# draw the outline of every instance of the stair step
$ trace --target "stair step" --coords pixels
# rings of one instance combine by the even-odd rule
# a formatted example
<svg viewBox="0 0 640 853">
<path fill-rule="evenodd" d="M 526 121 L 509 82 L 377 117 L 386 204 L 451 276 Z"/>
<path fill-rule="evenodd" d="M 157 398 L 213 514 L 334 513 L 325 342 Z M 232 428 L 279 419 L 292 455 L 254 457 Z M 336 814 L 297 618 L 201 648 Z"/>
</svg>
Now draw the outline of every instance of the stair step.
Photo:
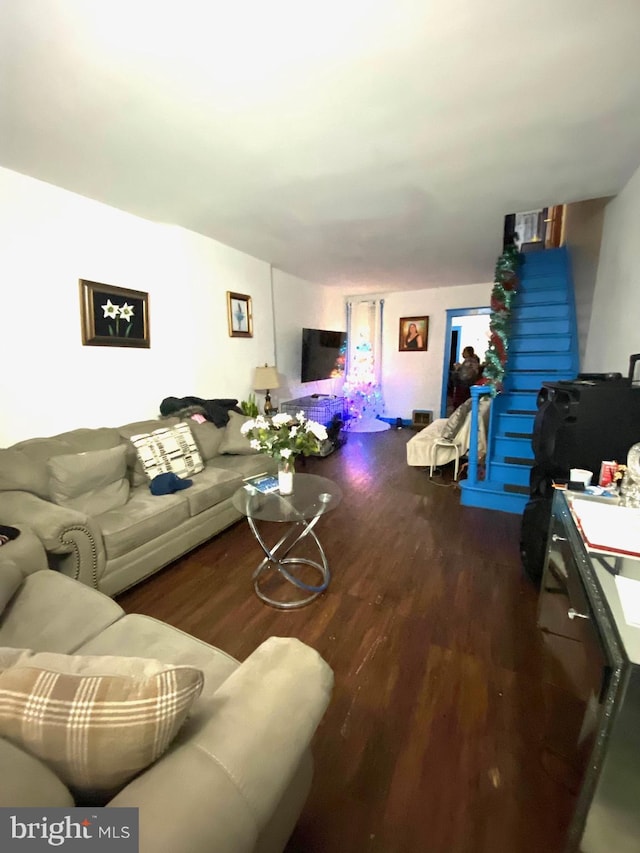
<svg viewBox="0 0 640 853">
<path fill-rule="evenodd" d="M 526 466 L 530 468 L 535 460 L 534 458 L 524 457 L 509 456 L 505 456 L 504 462 L 507 464 L 521 466 Z"/>
<path fill-rule="evenodd" d="M 532 333 L 524 335 L 512 335 L 509 341 L 509 349 L 510 353 L 523 352 L 565 353 L 571 349 L 571 338 L 566 335 Z"/>
<path fill-rule="evenodd" d="M 506 492 L 526 495 L 529 496 L 530 494 L 530 490 L 528 486 L 525 486 L 514 484 L 507 483 L 503 485 Z"/>
<path fill-rule="evenodd" d="M 557 247 L 559 248 L 547 249 L 534 253 L 522 253 L 521 258 L 523 271 L 537 271 L 551 266 L 556 267 L 560 266 L 564 267 L 566 264 L 567 251 L 565 247 Z"/>
<path fill-rule="evenodd" d="M 494 450 L 497 456 L 506 458 L 515 457 L 529 460 L 529 464 L 533 464 L 534 459 L 531 444 L 531 438 L 514 438 L 496 435 L 494 439 L 495 445 Z"/>
<path fill-rule="evenodd" d="M 511 328 L 512 337 L 518 337 L 526 335 L 536 335 L 540 334 L 544 335 L 569 336 L 571 332 L 569 317 L 548 318 L 550 317 L 534 317 L 520 316 L 519 318 L 512 321 Z"/>
<path fill-rule="evenodd" d="M 562 272 L 558 270 L 550 270 L 537 274 L 531 274 L 521 278 L 518 294 L 525 292 L 532 292 L 538 290 L 562 290 L 566 292 L 566 281 Z"/>
<path fill-rule="evenodd" d="M 507 492 L 500 486 L 494 484 L 483 482 L 473 484 L 463 479 L 460 483 L 461 495 L 461 504 L 465 506 L 478 507 L 506 512 L 513 514 L 521 515 L 528 500 L 528 495 Z"/>
<path fill-rule="evenodd" d="M 522 304 L 517 296 L 512 309 L 511 318 L 512 323 L 520 322 L 522 319 L 533 320 L 556 319 L 566 319 L 570 317 L 570 312 L 567 303 L 541 304 Z"/>
<path fill-rule="evenodd" d="M 510 354 L 508 363 L 510 372 L 522 370 L 532 370 L 537 372 L 549 370 L 555 371 L 570 370 L 574 367 L 573 355 L 569 352 L 557 354 L 540 352 L 530 353 L 520 353 L 516 352 Z"/>
<path fill-rule="evenodd" d="M 561 289 L 547 289 L 533 290 L 529 291 L 525 289 L 518 292 L 517 301 L 519 306 L 548 305 L 560 303 L 566 304 L 567 296 L 566 287 Z"/>
<path fill-rule="evenodd" d="M 523 466 L 512 465 L 506 462 L 492 461 L 490 466 L 489 481 L 498 484 L 510 483 L 529 487 L 531 465 Z"/>
</svg>

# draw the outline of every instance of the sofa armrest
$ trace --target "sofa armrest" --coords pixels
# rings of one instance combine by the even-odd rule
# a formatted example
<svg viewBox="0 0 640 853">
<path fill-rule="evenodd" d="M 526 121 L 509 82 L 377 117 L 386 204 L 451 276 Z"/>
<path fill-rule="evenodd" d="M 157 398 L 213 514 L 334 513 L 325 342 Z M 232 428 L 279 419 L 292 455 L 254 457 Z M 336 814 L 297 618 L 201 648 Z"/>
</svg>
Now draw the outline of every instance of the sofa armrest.
<svg viewBox="0 0 640 853">
<path fill-rule="evenodd" d="M 177 743 L 165 756 L 121 791 L 108 805 L 140 807 L 140 853 L 169 853 L 181 849 L 195 853 L 214 850 L 218 853 L 238 853 L 252 850 L 257 839 L 271 820 L 301 763 L 306 757 L 310 742 L 329 702 L 333 683 L 333 672 L 316 651 L 295 639 L 272 637 L 261 645 L 218 689 L 211 700 L 210 715 L 195 731 Z"/>
<path fill-rule="evenodd" d="M 2 506 L 4 522 L 16 526 L 27 525 L 34 531 L 49 554 L 58 555 L 62 558 L 55 561 L 56 568 L 65 574 L 90 586 L 97 588 L 100 566 L 104 566 L 104 552 L 101 533 L 91 518 L 85 514 L 76 510 L 60 506 L 28 492 L 20 491 L 7 491 L 2 493 Z"/>
<path fill-rule="evenodd" d="M 24 577 L 35 572 L 48 569 L 47 555 L 43 543 L 30 527 L 24 524 L 18 525 L 20 532 L 19 536 L 5 544 L 0 551 L 0 564 L 6 560 L 11 560 Z"/>
</svg>

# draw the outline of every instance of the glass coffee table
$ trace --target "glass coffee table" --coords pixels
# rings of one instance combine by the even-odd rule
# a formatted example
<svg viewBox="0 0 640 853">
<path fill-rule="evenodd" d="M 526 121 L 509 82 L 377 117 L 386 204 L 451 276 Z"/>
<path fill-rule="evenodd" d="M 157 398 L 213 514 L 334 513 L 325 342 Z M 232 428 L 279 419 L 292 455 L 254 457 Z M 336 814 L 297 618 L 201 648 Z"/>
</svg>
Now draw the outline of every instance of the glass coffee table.
<svg viewBox="0 0 640 853">
<path fill-rule="evenodd" d="M 294 478 L 294 492 L 283 497 L 278 491 L 263 494 L 247 483 L 237 490 L 232 499 L 234 507 L 247 517 L 248 523 L 265 556 L 253 574 L 254 588 L 259 598 L 271 606 L 283 609 L 294 609 L 308 604 L 328 588 L 330 573 L 326 556 L 314 529 L 321 516 L 337 507 L 342 497 L 341 488 L 334 482 L 318 475 L 295 473 Z M 260 588 L 261 575 L 270 568 L 275 569 L 281 576 L 300 590 L 309 594 L 300 599 L 284 602 L 273 599 Z M 256 522 L 280 522 L 289 526 L 274 546 L 269 547 L 258 530 Z M 297 544 L 308 537 L 314 541 L 319 553 L 319 561 L 291 553 Z M 320 583 L 312 586 L 298 578 L 291 570 L 296 566 L 309 566 L 320 572 Z"/>
</svg>

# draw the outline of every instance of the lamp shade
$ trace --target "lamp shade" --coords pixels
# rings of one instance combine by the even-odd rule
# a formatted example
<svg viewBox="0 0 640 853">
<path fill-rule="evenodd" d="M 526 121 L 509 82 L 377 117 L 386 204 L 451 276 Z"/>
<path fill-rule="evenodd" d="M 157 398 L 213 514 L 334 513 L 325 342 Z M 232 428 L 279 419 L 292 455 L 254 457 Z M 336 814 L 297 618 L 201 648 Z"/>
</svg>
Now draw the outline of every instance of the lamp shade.
<svg viewBox="0 0 640 853">
<path fill-rule="evenodd" d="M 265 365 L 265 366 L 255 368 L 253 386 L 254 390 L 270 390 L 279 388 L 278 374 L 275 366 L 269 366 Z"/>
</svg>

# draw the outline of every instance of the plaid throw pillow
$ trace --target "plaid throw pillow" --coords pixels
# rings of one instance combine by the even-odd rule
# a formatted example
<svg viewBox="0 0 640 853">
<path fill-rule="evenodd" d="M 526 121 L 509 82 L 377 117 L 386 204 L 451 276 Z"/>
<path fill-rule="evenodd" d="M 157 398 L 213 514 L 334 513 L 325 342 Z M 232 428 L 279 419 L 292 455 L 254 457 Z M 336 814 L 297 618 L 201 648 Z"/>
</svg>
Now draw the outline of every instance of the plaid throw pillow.
<svg viewBox="0 0 640 853">
<path fill-rule="evenodd" d="M 130 439 L 135 448 L 145 474 L 151 480 L 161 473 L 174 473 L 184 479 L 203 470 L 204 466 L 203 462 L 189 425 L 184 421 L 172 427 L 159 429 L 147 434 L 134 435 Z"/>
<path fill-rule="evenodd" d="M 109 798 L 142 770 L 155 761 L 164 753 L 186 718 L 190 707 L 201 691 L 204 678 L 202 671 L 186 666 L 165 665 L 158 661 L 138 658 L 66 655 L 0 647 L 0 735 L 45 762 L 72 791 L 77 800 L 97 804 Z"/>
</svg>

